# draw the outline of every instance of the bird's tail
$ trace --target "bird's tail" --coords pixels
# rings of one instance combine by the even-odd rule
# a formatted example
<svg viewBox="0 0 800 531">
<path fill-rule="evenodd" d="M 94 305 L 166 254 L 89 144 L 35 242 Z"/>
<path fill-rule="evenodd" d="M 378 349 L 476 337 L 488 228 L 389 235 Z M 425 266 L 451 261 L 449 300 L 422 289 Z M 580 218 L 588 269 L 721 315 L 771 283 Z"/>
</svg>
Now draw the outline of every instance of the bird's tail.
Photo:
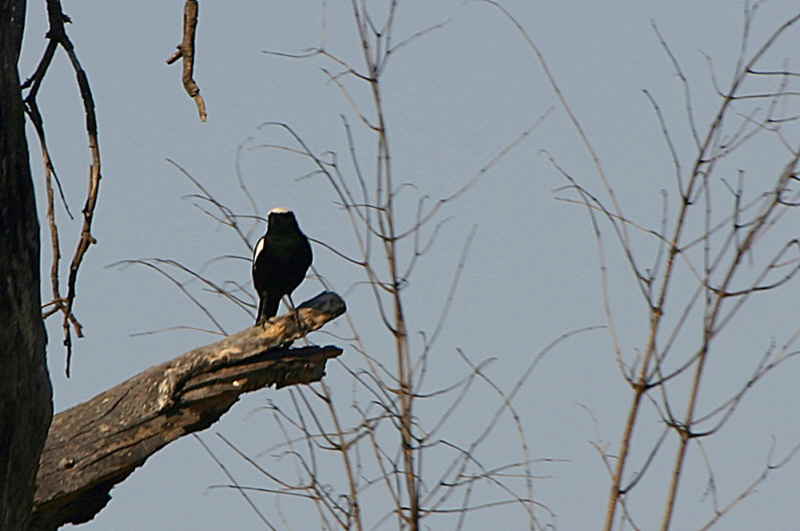
<svg viewBox="0 0 800 531">
<path fill-rule="evenodd" d="M 261 324 L 277 314 L 280 302 L 280 297 L 272 297 L 268 295 L 260 296 L 259 306 L 257 315 L 256 324 Z"/>
</svg>

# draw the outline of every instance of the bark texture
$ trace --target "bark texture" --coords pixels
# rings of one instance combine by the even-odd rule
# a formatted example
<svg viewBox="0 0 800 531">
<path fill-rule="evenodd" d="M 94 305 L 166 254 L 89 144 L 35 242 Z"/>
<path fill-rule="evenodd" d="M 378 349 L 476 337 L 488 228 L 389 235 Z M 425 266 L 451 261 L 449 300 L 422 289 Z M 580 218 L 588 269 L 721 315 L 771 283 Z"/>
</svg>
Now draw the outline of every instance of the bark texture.
<svg viewBox="0 0 800 531">
<path fill-rule="evenodd" d="M 35 478 L 40 456 L 52 415 L 52 391 L 46 365 L 45 350 L 46 339 L 40 305 L 39 227 L 24 126 L 24 115 L 17 67 L 25 19 L 25 0 L 0 0 L 0 529 L 7 531 L 26 530 L 31 513 Z"/>
</svg>

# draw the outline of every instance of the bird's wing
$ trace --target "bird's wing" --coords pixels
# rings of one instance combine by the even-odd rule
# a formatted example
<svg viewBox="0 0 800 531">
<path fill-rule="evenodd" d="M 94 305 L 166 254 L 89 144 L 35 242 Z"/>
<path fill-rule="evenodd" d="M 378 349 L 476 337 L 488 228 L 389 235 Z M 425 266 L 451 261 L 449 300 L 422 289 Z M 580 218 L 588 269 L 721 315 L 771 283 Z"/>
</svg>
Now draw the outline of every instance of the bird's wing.
<svg viewBox="0 0 800 531">
<path fill-rule="evenodd" d="M 313 261 L 313 253 L 312 248 L 308 239 L 304 234 L 303 236 L 303 244 L 304 258 L 306 270 L 310 267 Z"/>
<path fill-rule="evenodd" d="M 265 241 L 265 237 L 262 236 L 258 241 L 254 249 L 252 261 L 252 267 L 255 268 L 256 261 L 259 255 L 262 251 L 264 247 Z"/>
</svg>

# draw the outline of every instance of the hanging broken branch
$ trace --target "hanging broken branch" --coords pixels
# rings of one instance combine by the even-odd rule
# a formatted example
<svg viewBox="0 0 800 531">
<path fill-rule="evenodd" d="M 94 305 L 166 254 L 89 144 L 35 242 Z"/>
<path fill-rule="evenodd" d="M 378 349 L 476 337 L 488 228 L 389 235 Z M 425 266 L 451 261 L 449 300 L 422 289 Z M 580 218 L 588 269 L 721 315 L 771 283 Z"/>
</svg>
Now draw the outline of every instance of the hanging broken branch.
<svg viewBox="0 0 800 531">
<path fill-rule="evenodd" d="M 183 85 L 189 97 L 193 98 L 197 106 L 199 114 L 200 120 L 204 122 L 207 120 L 207 115 L 205 103 L 203 98 L 200 94 L 200 89 L 194 79 L 194 70 L 195 40 L 199 6 L 197 0 L 186 0 L 184 8 L 183 31 L 183 38 L 181 44 L 177 45 L 177 50 L 165 63 L 172 64 L 182 58 L 182 79 Z"/>
</svg>

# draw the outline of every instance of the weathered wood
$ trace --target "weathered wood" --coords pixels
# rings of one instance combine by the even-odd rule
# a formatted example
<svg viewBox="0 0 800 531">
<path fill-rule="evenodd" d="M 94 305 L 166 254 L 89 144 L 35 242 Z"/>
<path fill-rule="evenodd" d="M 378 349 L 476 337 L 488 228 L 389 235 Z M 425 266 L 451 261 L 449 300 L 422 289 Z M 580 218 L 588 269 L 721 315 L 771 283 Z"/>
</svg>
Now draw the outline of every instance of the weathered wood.
<svg viewBox="0 0 800 531">
<path fill-rule="evenodd" d="M 219 342 L 190 351 L 171 361 L 152 367 L 84 403 L 56 415 L 53 421 L 41 460 L 34 503 L 33 529 L 52 530 L 65 523 L 80 523 L 92 519 L 110 500 L 109 491 L 160 448 L 181 436 L 204 429 L 212 424 L 236 402 L 240 394 L 272 385 L 279 387 L 317 381 L 324 375 L 326 361 L 341 354 L 342 350 L 335 346 L 288 349 L 280 347 L 319 327 L 345 312 L 345 304 L 337 294 L 326 292 L 298 307 L 299 322 L 292 313 L 271 320 L 262 327 L 254 327 L 232 335 Z"/>
</svg>

